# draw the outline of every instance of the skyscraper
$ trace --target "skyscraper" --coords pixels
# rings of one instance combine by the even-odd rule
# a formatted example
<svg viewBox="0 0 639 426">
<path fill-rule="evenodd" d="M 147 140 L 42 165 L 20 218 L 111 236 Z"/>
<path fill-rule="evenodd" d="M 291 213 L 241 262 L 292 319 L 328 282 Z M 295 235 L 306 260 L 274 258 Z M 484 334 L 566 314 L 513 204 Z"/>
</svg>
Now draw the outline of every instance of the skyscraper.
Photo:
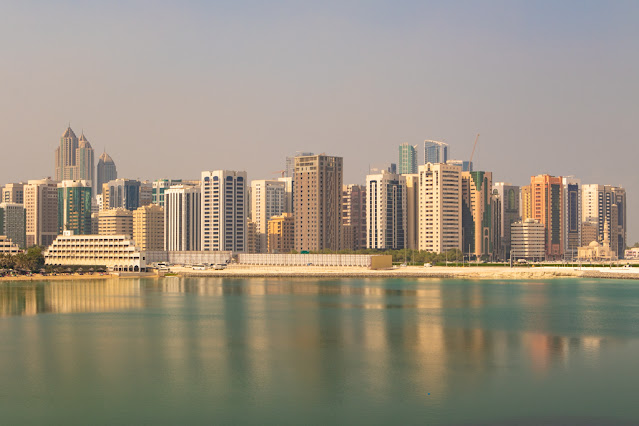
<svg viewBox="0 0 639 426">
<path fill-rule="evenodd" d="M 97 167 L 96 180 L 96 191 L 97 195 L 102 194 L 103 184 L 117 179 L 117 171 L 116 166 L 114 162 L 110 156 L 105 152 L 100 155 Z"/>
<path fill-rule="evenodd" d="M 354 184 L 343 185 L 342 198 L 342 239 L 341 248 L 348 250 L 358 250 L 366 247 L 366 186 Z"/>
<path fill-rule="evenodd" d="M 60 145 L 55 149 L 55 176 L 57 181 L 70 180 L 87 180 L 93 183 L 94 177 L 94 151 L 83 133 L 79 140 L 72 129 L 69 126 L 62 136 L 60 141 Z"/>
<path fill-rule="evenodd" d="M 47 178 L 42 180 L 30 180 L 24 187 L 24 206 L 26 210 L 26 228 L 27 248 L 34 245 L 49 246 L 58 235 L 58 192 L 57 183 Z"/>
<path fill-rule="evenodd" d="M 75 170 L 74 180 L 89 180 L 92 185 L 96 184 L 94 177 L 94 151 L 88 140 L 86 138 L 82 132 L 79 142 L 78 148 L 76 149 Z"/>
<path fill-rule="evenodd" d="M 256 231 L 260 240 L 259 246 L 262 252 L 266 252 L 268 245 L 267 235 L 268 233 L 268 221 L 274 216 L 278 216 L 285 212 L 286 201 L 285 182 L 277 180 L 253 180 L 251 183 L 251 220 L 256 223 Z"/>
<path fill-rule="evenodd" d="M 295 251 L 321 250 L 325 249 L 338 250 L 341 242 L 341 211 L 343 172 L 342 166 L 343 162 L 342 157 L 321 155 L 295 157 L 294 196 L 295 234 Z"/>
<path fill-rule="evenodd" d="M 247 184 L 247 173 L 243 171 L 218 170 L 202 172 L 202 210 L 201 214 L 202 220 L 201 232 L 202 250 L 207 251 L 226 251 L 243 252 L 247 251 L 246 238 L 247 234 L 246 225 L 247 214 L 245 201 Z"/>
<path fill-rule="evenodd" d="M 75 235 L 87 235 L 91 234 L 91 203 L 92 193 L 91 182 L 87 180 L 65 180 L 58 184 L 58 233 L 61 234 L 65 231 L 71 231 Z"/>
<path fill-rule="evenodd" d="M 446 163 L 448 160 L 448 144 L 440 141 L 429 140 L 425 140 L 424 143 L 424 164 L 431 163 L 435 164 L 440 163 Z"/>
<path fill-rule="evenodd" d="M 407 143 L 404 143 L 399 146 L 399 174 L 416 174 L 417 172 L 418 159 L 417 158 L 417 146 L 413 146 Z"/>
<path fill-rule="evenodd" d="M 462 172 L 462 201 L 463 251 L 467 249 L 469 254 L 472 254 L 479 258 L 483 256 L 490 256 L 493 252 L 491 202 L 492 186 L 492 172 L 475 171 L 473 172 Z"/>
<path fill-rule="evenodd" d="M 405 176 L 382 171 L 381 174 L 370 175 L 366 177 L 367 222 L 367 248 L 380 249 L 405 249 L 406 237 L 406 206 L 407 202 L 406 189 L 406 180 Z"/>
<path fill-rule="evenodd" d="M 419 166 L 419 249 L 437 253 L 441 253 L 453 249 L 461 250 L 462 240 L 462 201 L 461 168 L 458 166 L 439 163 L 435 164 L 429 163 Z"/>
<path fill-rule="evenodd" d="M 603 239 L 604 224 L 608 223 L 610 247 L 617 254 L 619 258 L 623 258 L 626 245 L 627 226 L 626 213 L 626 193 L 625 188 L 606 185 L 590 184 L 582 186 L 582 223 L 591 222 L 596 223 L 597 229 L 597 239 L 600 243 Z"/>
<path fill-rule="evenodd" d="M 496 182 L 493 187 L 497 192 L 501 200 L 501 207 L 499 233 L 499 251 L 498 255 L 501 260 L 509 259 L 511 247 L 511 232 L 512 224 L 520 220 L 519 197 L 520 187 L 511 184 L 502 182 Z"/>
<path fill-rule="evenodd" d="M 200 232 L 201 220 L 201 192 L 198 186 L 177 185 L 170 188 L 165 192 L 164 223 L 164 238 L 165 240 L 164 249 L 168 251 L 194 251 L 201 250 L 201 236 Z"/>
<path fill-rule="evenodd" d="M 561 177 L 555 177 L 548 175 L 531 176 L 532 219 L 537 220 L 545 226 L 546 234 L 546 258 L 549 260 L 558 260 L 562 258 L 564 250 L 564 207 L 563 182 Z"/>
<path fill-rule="evenodd" d="M 581 206 L 582 198 L 581 180 L 572 176 L 562 177 L 564 199 L 563 203 L 564 207 L 564 252 L 568 258 L 572 259 L 577 257 L 578 249 L 581 244 L 582 204 Z"/>
<path fill-rule="evenodd" d="M 407 213 L 406 218 L 406 247 L 415 250 L 419 248 L 419 174 L 408 174 L 404 176 L 406 180 L 407 198 L 406 209 Z"/>
</svg>

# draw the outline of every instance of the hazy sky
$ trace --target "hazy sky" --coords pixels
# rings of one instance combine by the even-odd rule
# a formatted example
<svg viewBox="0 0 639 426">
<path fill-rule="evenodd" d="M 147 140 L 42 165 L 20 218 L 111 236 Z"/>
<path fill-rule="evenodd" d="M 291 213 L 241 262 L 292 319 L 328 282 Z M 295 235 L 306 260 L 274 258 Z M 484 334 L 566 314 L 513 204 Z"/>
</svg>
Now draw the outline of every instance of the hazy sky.
<svg viewBox="0 0 639 426">
<path fill-rule="evenodd" d="M 78 135 L 83 130 L 98 154 L 105 148 L 115 161 L 121 178 L 197 178 L 202 170 L 223 169 L 247 170 L 250 179 L 276 177 L 286 155 L 301 150 L 344 156 L 345 183 L 363 183 L 369 165 L 397 161 L 398 143 L 422 144 L 424 139 L 442 139 L 450 143 L 453 158 L 468 159 L 476 133 L 481 133 L 474 168 L 492 171 L 495 180 L 524 185 L 535 174 L 576 175 L 585 183 L 622 185 L 628 189 L 629 243 L 639 241 L 637 146 L 639 107 L 639 2 L 543 1 L 447 1 L 341 1 L 332 2 L 94 1 L 73 2 L 3 1 L 0 5 L 0 109 L 3 158 L 0 183 L 53 176 L 53 152 L 69 121 Z"/>
</svg>

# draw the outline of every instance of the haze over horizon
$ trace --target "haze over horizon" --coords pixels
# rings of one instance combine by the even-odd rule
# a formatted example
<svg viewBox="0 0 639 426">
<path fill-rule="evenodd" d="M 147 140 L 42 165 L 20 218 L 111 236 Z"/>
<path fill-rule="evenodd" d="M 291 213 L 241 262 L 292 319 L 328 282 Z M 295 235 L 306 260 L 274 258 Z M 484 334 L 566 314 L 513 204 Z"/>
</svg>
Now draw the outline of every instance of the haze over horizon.
<svg viewBox="0 0 639 426">
<path fill-rule="evenodd" d="M 628 244 L 639 241 L 639 226 L 635 220 L 639 194 L 634 125 L 639 114 L 638 2 L 488 2 L 346 1 L 303 4 L 299 2 L 120 2 L 88 3 L 73 1 L 50 3 L 9 1 L 2 5 L 0 17 L 4 59 L 0 74 L 5 84 L 0 101 L 4 157 L 14 159 L 0 168 L 0 184 L 54 176 L 54 151 L 69 121 L 77 136 L 83 131 L 98 155 L 105 149 L 113 157 L 121 177 L 149 179 L 170 178 L 198 178 L 203 170 L 225 169 L 246 170 L 250 179 L 275 178 L 287 156 L 298 150 L 344 156 L 344 183 L 364 183 L 369 164 L 397 162 L 399 143 L 407 142 L 422 147 L 424 139 L 443 139 L 451 145 L 451 158 L 468 159 L 476 133 L 481 134 L 474 160 L 476 170 L 492 171 L 494 179 L 524 186 L 534 174 L 575 175 L 583 182 L 624 186 L 628 193 Z"/>
</svg>

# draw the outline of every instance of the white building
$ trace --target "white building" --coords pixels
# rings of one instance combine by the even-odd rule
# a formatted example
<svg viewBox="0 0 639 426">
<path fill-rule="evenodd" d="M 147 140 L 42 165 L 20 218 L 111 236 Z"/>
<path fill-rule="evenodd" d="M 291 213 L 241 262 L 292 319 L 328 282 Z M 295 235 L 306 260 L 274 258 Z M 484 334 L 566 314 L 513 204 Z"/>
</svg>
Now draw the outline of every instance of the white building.
<svg viewBox="0 0 639 426">
<path fill-rule="evenodd" d="M 0 234 L 0 254 L 7 254 L 14 255 L 22 252 L 18 246 L 12 240 L 6 236 Z"/>
<path fill-rule="evenodd" d="M 201 244 L 200 235 L 201 215 L 201 194 L 199 186 L 175 185 L 166 190 L 164 194 L 164 235 L 165 241 L 164 248 L 168 251 L 187 251 L 200 250 Z"/>
<path fill-rule="evenodd" d="M 382 249 L 404 249 L 406 244 L 407 218 L 407 197 L 406 176 L 392 173 L 383 170 L 380 174 L 366 175 L 366 216 L 367 248 Z"/>
<path fill-rule="evenodd" d="M 44 253 L 46 265 L 93 266 L 105 266 L 109 269 L 115 271 L 141 272 L 146 270 L 146 257 L 144 252 L 140 252 L 135 246 L 134 242 L 126 235 L 112 235 L 108 236 L 96 235 L 71 235 L 67 231 L 64 235 L 60 235 Z"/>
<path fill-rule="evenodd" d="M 216 170 L 218 171 L 202 171 L 202 193 L 201 214 L 202 222 L 201 231 L 202 251 L 225 251 L 244 252 L 246 248 L 246 216 L 247 216 L 245 199 L 246 195 L 247 174 L 243 171 Z"/>
<path fill-rule="evenodd" d="M 419 249 L 431 252 L 440 253 L 455 249 L 461 250 L 462 238 L 462 198 L 461 167 L 441 163 L 435 164 L 429 163 L 419 167 Z"/>
<path fill-rule="evenodd" d="M 58 183 L 48 178 L 40 180 L 30 180 L 24 187 L 24 206 L 26 210 L 26 233 L 27 247 L 37 245 L 48 246 L 58 236 Z"/>
<path fill-rule="evenodd" d="M 536 260 L 543 260 L 545 257 L 545 237 L 546 233 L 544 224 L 534 219 L 529 218 L 522 222 L 516 222 L 511 224 L 511 253 L 512 259 L 524 258 Z"/>
<path fill-rule="evenodd" d="M 274 216 L 279 216 L 285 211 L 286 201 L 285 183 L 277 180 L 255 180 L 251 182 L 251 219 L 256 225 L 256 231 L 260 240 L 261 251 L 265 253 L 267 246 L 268 221 Z"/>
</svg>

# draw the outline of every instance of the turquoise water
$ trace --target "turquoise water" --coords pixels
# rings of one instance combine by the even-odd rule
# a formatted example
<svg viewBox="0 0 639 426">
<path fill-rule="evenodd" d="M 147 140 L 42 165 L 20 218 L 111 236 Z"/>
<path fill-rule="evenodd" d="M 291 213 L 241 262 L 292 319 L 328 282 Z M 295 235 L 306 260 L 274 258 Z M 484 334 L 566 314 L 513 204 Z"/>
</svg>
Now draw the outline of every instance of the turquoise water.
<svg viewBox="0 0 639 426">
<path fill-rule="evenodd" d="M 607 280 L 488 281 L 377 279 L 320 280 L 266 279 L 191 279 L 167 278 L 159 280 L 110 280 L 0 284 L 0 410 L 3 424 L 478 424 L 637 424 L 639 417 L 639 282 Z"/>
</svg>

